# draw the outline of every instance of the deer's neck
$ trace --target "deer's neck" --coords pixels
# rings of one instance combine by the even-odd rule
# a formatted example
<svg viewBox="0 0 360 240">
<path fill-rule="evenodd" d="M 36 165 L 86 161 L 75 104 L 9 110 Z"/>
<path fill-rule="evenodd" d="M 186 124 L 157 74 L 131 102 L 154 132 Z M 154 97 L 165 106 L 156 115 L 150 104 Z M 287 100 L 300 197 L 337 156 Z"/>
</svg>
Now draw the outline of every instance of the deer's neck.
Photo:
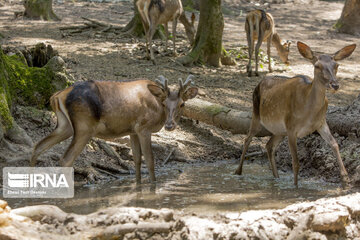
<svg viewBox="0 0 360 240">
<path fill-rule="evenodd" d="M 320 109 L 319 110 L 323 108 L 325 104 L 326 94 L 326 86 L 319 80 L 315 77 L 308 92 L 308 96 L 307 105 L 313 109 L 316 108 Z"/>
<path fill-rule="evenodd" d="M 272 43 L 276 48 L 279 54 L 280 55 L 284 54 L 286 50 L 282 44 L 281 45 L 281 40 L 278 34 L 278 33 L 275 32 L 273 35 L 272 39 Z"/>
</svg>

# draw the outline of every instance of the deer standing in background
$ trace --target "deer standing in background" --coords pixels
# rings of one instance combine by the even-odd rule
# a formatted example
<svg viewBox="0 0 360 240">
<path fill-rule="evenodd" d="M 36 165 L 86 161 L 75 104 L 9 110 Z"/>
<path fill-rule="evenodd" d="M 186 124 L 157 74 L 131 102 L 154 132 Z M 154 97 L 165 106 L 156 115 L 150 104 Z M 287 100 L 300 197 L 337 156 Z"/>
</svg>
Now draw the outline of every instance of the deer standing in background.
<svg viewBox="0 0 360 240">
<path fill-rule="evenodd" d="M 246 19 L 245 28 L 247 39 L 248 44 L 249 60 L 247 67 L 247 73 L 250 78 L 252 74 L 252 68 L 251 64 L 254 47 L 255 40 L 257 39 L 257 43 L 255 47 L 255 75 L 258 76 L 259 49 L 263 41 L 267 41 L 267 52 L 269 64 L 269 72 L 272 72 L 271 61 L 271 42 L 276 48 L 279 56 L 284 63 L 289 64 L 288 57 L 291 42 L 288 41 L 281 45 L 281 40 L 278 34 L 275 29 L 275 25 L 274 20 L 271 14 L 266 12 L 262 10 L 253 10 L 247 14 Z"/>
<path fill-rule="evenodd" d="M 180 89 L 172 92 L 168 87 L 167 80 L 163 76 L 159 76 L 161 83 L 156 84 L 149 80 L 141 80 L 130 82 L 97 82 L 91 81 L 79 83 L 53 95 L 50 100 L 51 106 L 57 117 L 57 127 L 52 133 L 37 143 L 31 156 L 30 165 L 35 166 L 37 158 L 40 154 L 56 144 L 73 136 L 72 141 L 60 161 L 60 165 L 64 167 L 72 166 L 74 161 L 82 151 L 85 146 L 92 137 L 107 139 L 130 135 L 131 146 L 135 163 L 137 184 L 141 182 L 141 156 L 144 155 L 151 182 L 155 181 L 153 153 L 151 147 L 151 133 L 157 132 L 165 125 L 165 129 L 169 131 L 174 130 L 181 115 L 186 100 L 196 97 L 198 91 L 197 87 L 190 87 L 192 75 L 189 75 L 185 83 L 179 80 Z"/>
<path fill-rule="evenodd" d="M 326 113 L 328 105 L 328 101 L 325 94 L 327 89 L 331 88 L 337 90 L 339 87 L 336 77 L 338 66 L 337 61 L 341 60 L 351 55 L 356 48 L 355 44 L 347 46 L 332 55 L 325 54 L 316 56 L 308 45 L 298 41 L 297 46 L 300 53 L 303 57 L 311 61 L 314 66 L 314 79 L 301 75 L 290 78 L 286 77 L 274 76 L 265 77 L 256 87 L 253 94 L 253 113 L 252 120 L 248 136 L 245 140 L 240 163 L 235 173 L 241 175 L 242 171 L 242 167 L 245 155 L 252 138 L 260 131 L 262 126 L 273 134 L 268 142 L 266 146 L 268 156 L 274 177 L 279 178 L 275 161 L 275 150 L 284 137 L 288 136 L 289 146 L 292 158 L 292 164 L 294 176 L 294 184 L 298 185 L 298 178 L 299 164 L 297 154 L 297 138 L 301 138 L 317 131 L 321 136 L 331 147 L 337 159 L 337 162 L 340 169 L 341 179 L 344 185 L 349 183 L 348 175 L 341 158 L 338 145 L 330 131 L 326 119 Z"/>
<path fill-rule="evenodd" d="M 195 16 L 193 12 L 191 19 L 191 23 L 188 22 L 183 9 L 182 5 L 181 0 L 138 0 L 136 4 L 141 17 L 143 26 L 145 31 L 146 43 L 146 50 L 147 58 L 149 58 L 149 47 L 150 49 L 150 58 L 155 65 L 155 60 L 153 51 L 152 46 L 152 39 L 154 35 L 159 24 L 163 24 L 165 29 L 166 35 L 166 42 L 165 47 L 167 50 L 168 40 L 168 22 L 172 21 L 173 52 L 176 57 L 176 49 L 175 45 L 176 41 L 176 30 L 178 18 L 184 24 L 188 38 L 191 44 L 192 44 L 194 40 L 195 30 L 194 26 Z"/>
</svg>

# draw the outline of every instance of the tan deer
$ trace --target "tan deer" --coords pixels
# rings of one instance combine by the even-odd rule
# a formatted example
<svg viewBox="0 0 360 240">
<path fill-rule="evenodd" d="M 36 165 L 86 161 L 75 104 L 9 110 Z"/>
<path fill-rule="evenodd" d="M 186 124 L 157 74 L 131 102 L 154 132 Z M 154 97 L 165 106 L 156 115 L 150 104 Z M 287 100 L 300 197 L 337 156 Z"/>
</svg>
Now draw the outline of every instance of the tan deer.
<svg viewBox="0 0 360 240">
<path fill-rule="evenodd" d="M 262 10 L 254 10 L 249 12 L 246 17 L 245 28 L 247 39 L 248 44 L 249 60 L 247 67 L 247 73 L 250 78 L 252 74 L 252 68 L 251 64 L 255 41 L 257 38 L 257 43 L 255 47 L 255 75 L 258 76 L 259 50 L 262 42 L 267 42 L 267 51 L 269 67 L 269 72 L 272 72 L 271 61 L 271 42 L 276 48 L 279 56 L 284 63 L 289 64 L 288 57 L 291 42 L 288 41 L 281 45 L 281 40 L 278 34 L 275 29 L 275 25 L 274 20 L 271 14 L 266 12 Z"/>
<path fill-rule="evenodd" d="M 152 39 L 158 25 L 163 24 L 165 29 L 166 35 L 166 43 L 165 47 L 167 50 L 168 40 L 168 22 L 172 20 L 173 53 L 176 57 L 176 30 L 178 18 L 184 24 L 186 31 L 187 36 L 191 44 L 192 44 L 194 40 L 195 30 L 194 26 L 195 16 L 196 15 L 192 14 L 191 23 L 189 23 L 185 15 L 182 5 L 181 0 L 138 0 L 136 4 L 141 17 L 143 26 L 145 31 L 146 43 L 146 50 L 147 58 L 150 58 L 154 64 L 156 64 L 152 47 Z M 149 54 L 149 47 L 150 49 L 150 57 Z"/>
<path fill-rule="evenodd" d="M 294 177 L 294 184 L 297 185 L 298 179 L 299 164 L 297 154 L 297 139 L 308 135 L 316 131 L 320 134 L 323 139 L 331 146 L 337 160 L 340 171 L 342 183 L 346 185 L 349 181 L 347 172 L 344 166 L 339 152 L 339 148 L 329 129 L 326 119 L 326 113 L 328 105 L 328 101 L 325 94 L 328 87 L 337 90 L 339 87 L 336 77 L 338 66 L 338 61 L 350 56 L 356 47 L 355 44 L 347 46 L 332 55 L 315 55 L 308 45 L 298 41 L 297 46 L 300 53 L 303 57 L 311 61 L 314 66 L 314 79 L 301 75 L 290 78 L 286 77 L 274 76 L 265 77 L 256 87 L 253 94 L 253 113 L 252 120 L 248 136 L 245 140 L 240 162 L 235 174 L 241 174 L 245 154 L 252 139 L 261 128 L 261 126 L 265 127 L 272 135 L 266 146 L 268 156 L 274 177 L 279 178 L 275 161 L 275 150 L 284 137 L 288 136 L 289 147 L 291 152 Z"/>
<path fill-rule="evenodd" d="M 74 161 L 82 151 L 85 146 L 92 137 L 105 138 L 114 138 L 129 135 L 135 163 L 136 180 L 139 184 L 141 180 L 141 156 L 144 155 L 151 182 L 155 181 L 153 153 L 151 147 L 151 133 L 157 132 L 165 125 L 166 130 L 171 131 L 175 129 L 176 123 L 181 116 L 185 101 L 195 97 L 198 91 L 197 87 L 189 87 L 193 76 L 189 75 L 185 83 L 179 80 L 180 90 L 171 91 L 168 87 L 167 80 L 163 76 L 159 76 L 161 83 L 156 84 L 149 80 L 141 80 L 129 82 L 98 82 L 90 81 L 77 84 L 55 94 L 50 98 L 51 106 L 57 117 L 57 127 L 52 133 L 37 143 L 31 156 L 30 165 L 35 166 L 37 158 L 40 154 L 56 144 L 72 136 L 72 141 L 60 161 L 60 165 L 65 167 L 72 166 Z"/>
</svg>

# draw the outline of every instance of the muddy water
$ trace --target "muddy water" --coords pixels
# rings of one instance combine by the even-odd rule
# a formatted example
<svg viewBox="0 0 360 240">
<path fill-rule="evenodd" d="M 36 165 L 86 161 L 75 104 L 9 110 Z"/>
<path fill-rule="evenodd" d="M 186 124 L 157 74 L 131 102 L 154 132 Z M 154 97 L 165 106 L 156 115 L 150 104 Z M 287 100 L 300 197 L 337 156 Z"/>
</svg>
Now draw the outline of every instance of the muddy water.
<svg viewBox="0 0 360 240">
<path fill-rule="evenodd" d="M 219 212 L 236 212 L 253 209 L 281 208 L 296 202 L 316 199 L 327 196 L 335 196 L 340 194 L 340 186 L 319 181 L 301 178 L 298 188 L 294 187 L 292 173 L 280 173 L 280 179 L 274 179 L 268 165 L 262 165 L 254 163 L 245 164 L 243 168 L 244 175 L 240 176 L 232 174 L 237 167 L 234 162 L 218 162 L 209 164 L 183 165 L 179 167 L 160 168 L 157 173 L 158 182 L 155 187 L 148 183 L 142 184 L 141 187 L 136 187 L 134 176 L 128 176 L 124 178 L 109 182 L 92 185 L 79 186 L 75 187 L 75 197 L 71 199 L 7 199 L 11 207 L 20 207 L 25 205 L 42 204 L 54 204 L 68 212 L 82 213 L 83 214 L 93 212 L 101 208 L 118 205 L 153 208 L 170 208 L 188 212 L 193 212 L 203 214 L 211 214 Z M 148 182 L 146 174 L 142 182 Z"/>
</svg>

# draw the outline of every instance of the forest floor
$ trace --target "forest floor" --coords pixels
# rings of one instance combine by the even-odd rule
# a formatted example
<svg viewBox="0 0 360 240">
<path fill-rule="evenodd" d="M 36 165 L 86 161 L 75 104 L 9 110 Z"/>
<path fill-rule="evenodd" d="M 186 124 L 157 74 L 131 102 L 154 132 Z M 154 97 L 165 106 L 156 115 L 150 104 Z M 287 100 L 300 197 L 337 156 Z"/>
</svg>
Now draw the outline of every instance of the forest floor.
<svg viewBox="0 0 360 240">
<path fill-rule="evenodd" d="M 133 1 L 121 1 L 117 3 L 103 3 L 76 1 L 55 2 L 53 6 L 55 12 L 62 20 L 58 22 L 36 21 L 14 16 L 14 12 L 24 10 L 21 1 L 15 0 L 0 6 L 0 33 L 5 36 L 1 41 L 2 47 L 31 47 L 40 42 L 52 45 L 66 63 L 67 70 L 77 81 L 96 80 L 117 80 L 143 78 L 154 79 L 159 75 L 164 75 L 173 84 L 177 83 L 178 78 L 186 78 L 189 73 L 195 75 L 195 85 L 201 89 L 200 98 L 232 108 L 245 111 L 251 111 L 253 89 L 267 72 L 267 63 L 260 70 L 260 77 L 247 77 L 245 68 L 247 61 L 242 56 L 246 55 L 246 37 L 244 29 L 244 20 L 247 11 L 254 8 L 264 8 L 274 16 L 277 30 L 282 39 L 292 41 L 289 57 L 290 67 L 281 63 L 276 53 L 276 49 L 272 46 L 272 51 L 275 62 L 273 74 L 291 76 L 298 74 L 313 76 L 313 66 L 300 56 L 296 48 L 296 41 L 303 41 L 318 52 L 333 53 L 345 46 L 354 43 L 359 43 L 359 37 L 338 33 L 332 28 L 341 14 L 343 2 L 310 0 L 297 1 L 283 4 L 269 4 L 265 5 L 233 0 L 223 0 L 223 8 L 225 25 L 223 40 L 224 46 L 233 56 L 237 56 L 237 66 L 224 66 L 217 68 L 202 66 L 184 67 L 175 62 L 170 50 L 164 53 L 164 43 L 158 39 L 154 41 L 161 54 L 156 54 L 157 66 L 145 59 L 145 39 L 137 39 L 126 35 L 91 31 L 72 33 L 60 30 L 61 27 L 77 25 L 83 25 L 85 17 L 117 26 L 125 26 L 133 16 Z M 157 170 L 161 171 L 160 163 L 164 160 L 172 148 L 176 148 L 178 158 L 192 162 L 196 161 L 235 160 L 239 159 L 244 136 L 237 135 L 189 120 L 182 120 L 180 126 L 173 132 L 160 131 L 153 136 L 154 141 L 159 147 L 154 149 L 157 162 Z M 328 93 L 329 105 L 342 107 L 351 104 L 359 94 L 360 84 L 360 52 L 357 48 L 352 56 L 341 62 L 337 75 L 341 86 L 337 93 Z M 51 132 L 56 123 L 54 116 L 47 112 L 41 112 L 35 115 L 27 108 L 18 107 L 13 111 L 17 121 L 27 132 L 30 137 L 36 142 Z M 86 148 L 75 163 L 76 167 L 83 167 L 86 161 L 99 161 L 116 166 L 116 161 L 100 151 L 96 145 L 91 143 Z M 39 166 L 55 165 L 68 143 L 68 139 L 64 144 L 60 144 L 39 158 Z M 190 49 L 183 26 L 178 23 L 178 32 L 177 51 L 180 56 L 185 55 Z M 255 138 L 248 152 L 256 152 L 264 148 L 267 138 Z M 299 176 L 320 177 L 319 172 L 304 169 L 317 167 L 302 164 Z M 286 164 L 280 164 L 280 170 L 291 171 L 291 160 L 288 149 L 280 146 L 281 151 L 286 152 Z M 331 158 L 335 172 L 327 173 L 325 179 L 337 182 L 339 173 L 335 163 L 335 159 Z M 119 153 L 123 158 L 131 162 L 128 153 Z M 353 144 L 354 148 L 359 148 L 358 138 Z M 30 151 L 19 145 L 18 151 Z M 127 143 L 126 137 L 125 140 L 113 140 L 121 143 Z M 196 25 L 199 17 L 199 12 L 196 12 Z M 27 166 L 27 161 L 21 161 L 23 165 Z M 328 148 L 321 153 L 331 152 Z M 261 160 L 266 162 L 266 158 L 262 155 Z M 265 49 L 266 43 L 261 48 Z M 9 151 L 9 155 L 15 155 Z"/>
</svg>

